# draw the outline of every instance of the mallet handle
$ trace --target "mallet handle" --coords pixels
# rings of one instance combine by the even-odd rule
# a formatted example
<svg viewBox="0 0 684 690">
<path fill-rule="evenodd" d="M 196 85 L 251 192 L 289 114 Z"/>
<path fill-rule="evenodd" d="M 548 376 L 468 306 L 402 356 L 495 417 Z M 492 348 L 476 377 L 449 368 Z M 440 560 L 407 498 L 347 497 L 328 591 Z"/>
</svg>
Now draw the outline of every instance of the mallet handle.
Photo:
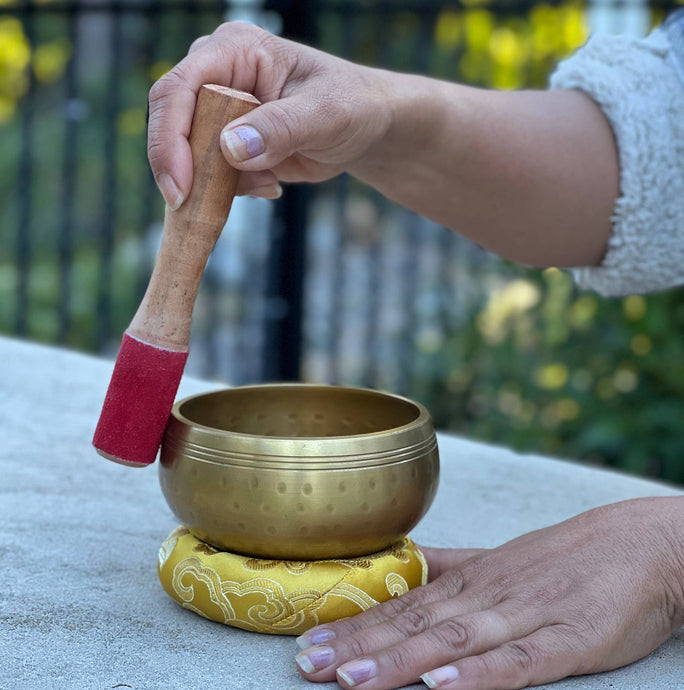
<svg viewBox="0 0 684 690">
<path fill-rule="evenodd" d="M 191 193 L 176 212 L 166 208 L 161 246 L 146 293 L 128 329 L 129 334 L 142 341 L 168 350 L 187 351 L 189 342 L 192 314 L 201 279 L 209 256 L 226 222 L 238 183 L 239 172 L 228 165 L 220 150 L 219 137 L 224 126 L 259 105 L 259 101 L 249 94 L 218 85 L 203 85 L 199 93 L 189 138 L 194 170 Z"/>
</svg>

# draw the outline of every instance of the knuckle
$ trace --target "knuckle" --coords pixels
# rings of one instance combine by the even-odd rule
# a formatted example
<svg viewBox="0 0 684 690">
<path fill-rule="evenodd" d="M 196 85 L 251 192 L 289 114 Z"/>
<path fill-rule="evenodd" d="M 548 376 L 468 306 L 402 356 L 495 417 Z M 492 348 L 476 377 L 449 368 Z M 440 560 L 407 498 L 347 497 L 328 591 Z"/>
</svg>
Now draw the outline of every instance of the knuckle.
<svg viewBox="0 0 684 690">
<path fill-rule="evenodd" d="M 188 52 L 190 53 L 200 48 L 210 40 L 210 36 L 205 35 L 199 37 L 193 41 L 190 47 Z"/>
<path fill-rule="evenodd" d="M 281 43 L 281 40 L 268 31 L 261 27 L 251 25 L 250 39 L 253 43 L 255 50 L 259 51 L 267 47 L 271 48 Z"/>
<path fill-rule="evenodd" d="M 398 631 L 411 636 L 420 634 L 431 628 L 434 624 L 434 617 L 430 610 L 425 608 L 415 608 L 405 612 L 391 621 Z"/>
<path fill-rule="evenodd" d="M 501 668 L 500 659 L 498 662 L 493 659 L 492 653 L 485 653 L 472 657 L 471 672 L 474 677 L 489 678 L 500 672 Z M 514 680 L 511 676 L 510 681 Z"/>
<path fill-rule="evenodd" d="M 151 137 L 149 141 L 148 140 L 147 151 L 148 159 L 153 170 L 157 170 L 164 161 L 166 157 L 166 149 L 161 141 L 155 138 Z"/>
<path fill-rule="evenodd" d="M 224 36 L 228 34 L 235 35 L 241 33 L 251 33 L 258 32 L 260 28 L 255 25 L 244 22 L 234 21 L 227 21 L 218 25 L 213 31 L 213 35 L 217 36 Z"/>
<path fill-rule="evenodd" d="M 217 26 L 214 30 L 211 36 L 221 36 L 237 26 L 240 22 L 223 22 Z"/>
<path fill-rule="evenodd" d="M 190 82 L 192 59 L 186 57 L 165 74 L 152 85 L 149 94 L 149 98 L 150 104 L 165 100 L 179 88 Z"/>
<path fill-rule="evenodd" d="M 170 86 L 170 90 L 178 88 L 186 84 L 191 81 L 191 74 L 193 61 L 186 58 L 174 66 L 162 79 L 168 79 Z"/>
<path fill-rule="evenodd" d="M 238 25 L 240 24 L 237 22 L 223 22 L 216 27 L 211 35 L 218 38 L 223 36 L 229 33 L 233 30 L 239 30 Z"/>
<path fill-rule="evenodd" d="M 165 75 L 155 82 L 150 89 L 148 99 L 151 106 L 165 99 L 169 95 L 171 88 L 170 80 L 168 79 L 168 75 Z"/>
<path fill-rule="evenodd" d="M 432 630 L 432 634 L 441 648 L 457 651 L 462 651 L 470 648 L 471 644 L 472 636 L 467 626 L 455 620 L 447 620 Z"/>
<path fill-rule="evenodd" d="M 460 569 L 455 569 L 447 572 L 440 576 L 435 582 L 436 585 L 442 588 L 447 596 L 451 598 L 456 596 L 462 592 L 465 586 L 465 577 Z"/>
<path fill-rule="evenodd" d="M 262 43 L 272 36 L 268 31 L 256 25 L 243 22 L 224 22 L 217 27 L 213 32 L 211 36 L 222 42 L 226 41 L 232 44 L 242 41 L 253 49 L 258 49 Z"/>
<path fill-rule="evenodd" d="M 278 101 L 273 101 L 272 105 L 274 116 L 272 119 L 272 124 L 276 137 L 287 142 L 288 147 L 294 148 L 298 139 L 298 121 L 297 116 L 292 113 L 288 108 L 284 108 Z"/>
<path fill-rule="evenodd" d="M 184 80 L 185 69 L 180 63 L 171 70 L 155 82 L 150 89 L 148 99 L 151 112 L 163 109 L 165 103 L 182 84 Z"/>
<path fill-rule="evenodd" d="M 346 650 L 351 656 L 351 658 L 358 658 L 364 656 L 368 651 L 365 644 L 363 642 L 359 637 L 353 635 L 346 638 L 345 642 Z"/>
<path fill-rule="evenodd" d="M 338 639 L 340 639 L 344 636 L 351 635 L 363 631 L 368 625 L 368 623 L 364 621 L 364 617 L 361 614 L 350 618 L 346 618 L 337 622 L 334 626 Z"/>
<path fill-rule="evenodd" d="M 384 603 L 385 609 L 385 613 L 392 617 L 396 617 L 414 609 L 421 604 L 412 591 L 399 597 L 390 599 Z"/>
<path fill-rule="evenodd" d="M 526 680 L 532 677 L 534 672 L 541 662 L 541 655 L 537 649 L 531 644 L 521 641 L 513 641 L 507 644 L 508 655 L 521 676 Z"/>
<path fill-rule="evenodd" d="M 398 670 L 405 671 L 411 668 L 415 660 L 409 650 L 402 646 L 394 646 L 385 650 L 386 659 L 389 664 Z"/>
</svg>

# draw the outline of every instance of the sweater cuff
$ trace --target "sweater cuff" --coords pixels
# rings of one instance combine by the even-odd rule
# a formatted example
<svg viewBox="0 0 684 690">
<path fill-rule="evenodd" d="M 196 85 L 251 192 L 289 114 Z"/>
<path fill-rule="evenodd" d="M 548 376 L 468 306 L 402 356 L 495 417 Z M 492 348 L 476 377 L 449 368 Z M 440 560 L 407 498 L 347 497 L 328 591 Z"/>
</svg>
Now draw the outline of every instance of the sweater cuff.
<svg viewBox="0 0 684 690">
<path fill-rule="evenodd" d="M 596 35 L 573 56 L 561 63 L 551 78 L 551 89 L 581 89 L 599 105 L 611 125 L 618 147 L 620 170 L 620 195 L 616 202 L 612 219 L 613 227 L 604 259 L 599 267 L 571 269 L 577 282 L 606 296 L 615 296 L 661 290 L 684 283 L 684 94 L 684 90 L 673 64 L 666 35 L 659 29 L 643 40 L 621 36 Z"/>
</svg>

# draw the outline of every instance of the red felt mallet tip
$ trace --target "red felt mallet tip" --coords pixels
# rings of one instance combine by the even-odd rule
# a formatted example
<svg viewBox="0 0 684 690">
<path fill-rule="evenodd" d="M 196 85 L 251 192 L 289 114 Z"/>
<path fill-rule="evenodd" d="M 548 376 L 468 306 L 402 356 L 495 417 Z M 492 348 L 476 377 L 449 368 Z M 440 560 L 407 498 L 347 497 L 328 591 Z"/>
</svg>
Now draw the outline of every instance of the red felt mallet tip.
<svg viewBox="0 0 684 690">
<path fill-rule="evenodd" d="M 154 463 L 189 353 L 179 352 L 161 348 L 141 341 L 125 333 L 105 399 L 102 412 L 93 439 L 93 444 L 99 454 L 115 462 L 131 466 L 142 467 Z"/>
</svg>

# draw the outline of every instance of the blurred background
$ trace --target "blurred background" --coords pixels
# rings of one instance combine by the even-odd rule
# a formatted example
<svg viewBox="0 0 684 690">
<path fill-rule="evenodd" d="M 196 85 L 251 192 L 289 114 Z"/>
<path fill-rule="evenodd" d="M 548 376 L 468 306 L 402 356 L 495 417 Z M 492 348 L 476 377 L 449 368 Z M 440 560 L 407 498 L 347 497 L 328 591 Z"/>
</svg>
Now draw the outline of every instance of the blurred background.
<svg viewBox="0 0 684 690">
<path fill-rule="evenodd" d="M 239 199 L 210 261 L 195 312 L 188 373 L 234 384 L 297 379 L 381 388 L 413 397 L 428 406 L 439 428 L 523 450 L 561 456 L 684 483 L 684 303 L 682 290 L 610 300 L 576 290 L 567 272 L 530 270 L 504 262 L 462 238 L 390 203 L 352 179 L 343 177 L 319 186 L 289 186 L 280 202 Z M 122 334 L 142 297 L 159 242 L 163 208 L 146 160 L 146 102 L 149 86 L 184 56 L 191 42 L 226 19 L 243 19 L 359 62 L 500 89 L 543 88 L 555 64 L 585 42 L 594 30 L 643 36 L 678 2 L 486 0 L 439 2 L 431 0 L 51 0 L 0 2 L 0 333 L 114 357 Z"/>
</svg>

